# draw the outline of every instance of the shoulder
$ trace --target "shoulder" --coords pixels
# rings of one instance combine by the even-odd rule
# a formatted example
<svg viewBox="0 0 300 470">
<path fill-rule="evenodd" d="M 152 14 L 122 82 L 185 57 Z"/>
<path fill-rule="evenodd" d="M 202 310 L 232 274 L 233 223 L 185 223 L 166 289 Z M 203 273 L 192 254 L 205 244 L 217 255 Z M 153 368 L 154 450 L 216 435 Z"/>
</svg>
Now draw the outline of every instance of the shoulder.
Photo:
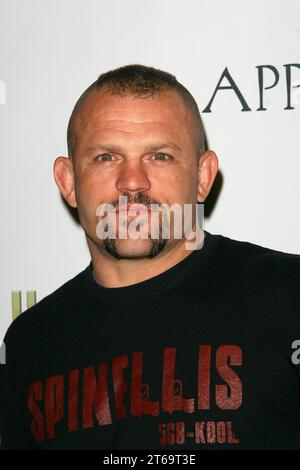
<svg viewBox="0 0 300 470">
<path fill-rule="evenodd" d="M 282 280 L 287 279 L 297 279 L 300 275 L 300 254 L 289 253 L 273 249 L 257 244 L 242 240 L 236 240 L 219 234 L 220 240 L 216 254 L 220 264 L 232 275 L 234 271 L 240 276 L 252 277 L 257 279 L 261 278 L 266 279 L 266 275 L 269 280 L 274 279 Z"/>
<path fill-rule="evenodd" d="M 20 357 L 25 352 L 39 344 L 39 340 L 46 329 L 51 329 L 53 324 L 57 324 L 59 318 L 63 319 L 65 312 L 80 308 L 80 301 L 83 297 L 82 292 L 86 271 L 87 268 L 63 284 L 54 291 L 23 312 L 15 318 L 9 326 L 5 334 L 3 342 L 4 342 L 7 350 L 11 349 L 17 352 Z"/>
</svg>

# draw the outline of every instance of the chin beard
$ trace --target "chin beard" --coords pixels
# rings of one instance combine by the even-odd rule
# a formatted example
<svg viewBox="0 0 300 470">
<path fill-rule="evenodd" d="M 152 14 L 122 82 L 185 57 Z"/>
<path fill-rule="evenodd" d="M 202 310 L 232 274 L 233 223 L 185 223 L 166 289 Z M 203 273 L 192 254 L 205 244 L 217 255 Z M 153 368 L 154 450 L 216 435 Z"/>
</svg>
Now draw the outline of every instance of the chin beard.
<svg viewBox="0 0 300 470">
<path fill-rule="evenodd" d="M 106 238 L 103 242 L 103 246 L 106 251 L 111 255 L 117 259 L 130 259 L 149 258 L 153 258 L 157 256 L 165 247 L 168 239 L 155 239 L 151 240 L 151 246 L 147 254 L 139 255 L 124 255 L 119 251 L 118 246 L 118 240 L 114 239 Z"/>
</svg>

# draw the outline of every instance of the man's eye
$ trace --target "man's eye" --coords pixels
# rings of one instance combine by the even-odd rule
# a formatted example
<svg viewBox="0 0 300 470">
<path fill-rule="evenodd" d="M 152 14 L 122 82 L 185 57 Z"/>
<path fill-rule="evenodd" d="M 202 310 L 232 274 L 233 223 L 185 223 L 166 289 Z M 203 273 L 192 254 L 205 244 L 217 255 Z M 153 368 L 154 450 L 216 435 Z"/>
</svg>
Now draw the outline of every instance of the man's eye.
<svg viewBox="0 0 300 470">
<path fill-rule="evenodd" d="M 109 159 L 113 156 L 112 155 L 108 153 L 104 153 L 99 155 L 95 158 L 99 161 L 112 161 Z"/>
<path fill-rule="evenodd" d="M 156 159 L 160 160 L 164 160 L 163 161 L 171 158 L 170 157 L 168 154 L 159 152 L 160 153 L 156 153 L 155 152 L 154 157 L 159 157 Z M 163 157 L 168 157 L 166 158 Z"/>
<path fill-rule="evenodd" d="M 99 155 L 95 158 L 99 161 L 105 162 L 112 161 L 113 156 L 109 153 L 103 153 Z M 168 154 L 160 152 L 158 152 L 153 155 L 154 156 L 156 160 L 164 161 L 169 159 L 171 158 Z"/>
</svg>

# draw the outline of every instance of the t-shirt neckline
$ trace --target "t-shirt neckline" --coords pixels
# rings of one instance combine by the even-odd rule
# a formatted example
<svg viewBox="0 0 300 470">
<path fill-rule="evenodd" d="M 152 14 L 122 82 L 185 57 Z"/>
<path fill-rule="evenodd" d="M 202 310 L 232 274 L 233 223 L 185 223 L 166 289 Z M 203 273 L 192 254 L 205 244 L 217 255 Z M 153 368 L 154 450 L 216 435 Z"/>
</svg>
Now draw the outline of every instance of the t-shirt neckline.
<svg viewBox="0 0 300 470">
<path fill-rule="evenodd" d="M 93 294 L 100 302 L 114 305 L 136 303 L 143 302 L 148 298 L 156 295 L 173 287 L 195 271 L 195 269 L 202 267 L 205 260 L 213 249 L 216 243 L 221 237 L 220 235 L 215 235 L 205 230 L 205 237 L 201 248 L 193 251 L 187 256 L 175 265 L 159 274 L 146 280 L 137 283 L 132 285 L 120 287 L 105 287 L 99 284 L 94 280 L 92 259 L 85 270 L 85 274 L 84 278 L 87 286 Z"/>
</svg>

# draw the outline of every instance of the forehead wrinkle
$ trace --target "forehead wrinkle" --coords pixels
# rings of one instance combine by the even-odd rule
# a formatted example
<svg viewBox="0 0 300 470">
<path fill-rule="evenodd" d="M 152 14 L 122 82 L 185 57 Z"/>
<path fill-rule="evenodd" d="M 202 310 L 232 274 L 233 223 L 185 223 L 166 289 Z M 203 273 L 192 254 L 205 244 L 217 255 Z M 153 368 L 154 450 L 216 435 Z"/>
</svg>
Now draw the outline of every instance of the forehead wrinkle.
<svg viewBox="0 0 300 470">
<path fill-rule="evenodd" d="M 136 148 L 140 148 L 144 151 L 153 151 L 159 149 L 168 148 L 172 148 L 182 152 L 182 148 L 177 143 L 167 139 L 163 140 L 164 139 L 159 139 L 155 142 L 151 142 L 141 143 L 134 138 L 130 142 L 131 146 L 133 143 Z M 119 151 L 124 151 L 126 146 L 124 148 L 124 142 L 120 145 L 115 142 L 105 142 L 105 140 L 101 141 L 101 140 L 90 146 L 85 151 L 88 152 L 100 149 L 106 150 Z"/>
<path fill-rule="evenodd" d="M 93 122 L 94 121 L 90 121 L 80 127 L 76 132 L 84 133 L 88 133 L 95 128 L 95 134 L 99 134 L 109 132 L 115 132 L 122 133 L 126 135 L 137 133 L 140 134 L 147 134 L 150 130 L 150 132 L 155 133 L 160 132 L 166 130 L 169 135 L 170 131 L 167 123 L 163 121 L 132 122 L 120 120 L 109 120 L 100 122 L 96 127 Z M 163 139 L 168 138 L 163 136 L 162 136 L 162 140 Z M 112 124 L 116 123 L 116 127 Z M 177 126 L 175 126 L 176 131 Z M 168 137 L 169 141 L 170 137 Z"/>
<path fill-rule="evenodd" d="M 130 109 L 116 106 L 114 109 L 108 108 L 104 109 L 88 100 L 80 111 L 77 116 L 77 125 L 74 129 L 74 137 L 77 141 L 83 139 L 82 144 L 88 139 L 96 140 L 98 132 L 112 132 L 121 133 L 125 136 L 135 132 L 139 134 L 148 132 L 155 133 L 166 130 L 168 135 L 158 137 L 161 142 L 174 140 L 176 142 L 181 134 L 191 137 L 192 129 L 191 117 L 180 99 L 177 103 L 175 114 L 174 109 L 167 105 L 166 110 L 157 111 L 157 113 L 153 113 L 153 109 L 144 109 L 141 107 Z M 180 115 L 183 109 L 183 120 L 186 124 L 182 126 Z M 147 120 L 148 113 L 150 113 L 149 119 Z M 181 139 L 179 139 L 179 143 L 181 146 Z M 121 119 L 124 115 L 125 119 Z"/>
<path fill-rule="evenodd" d="M 98 123 L 100 128 L 103 124 L 103 127 L 107 128 L 107 125 L 115 124 L 118 125 L 118 124 L 128 126 L 137 126 L 153 124 L 154 125 L 161 125 L 165 126 L 167 124 L 165 120 L 153 120 L 149 119 L 149 120 L 145 119 L 137 121 L 136 121 L 129 119 L 107 119 L 103 120 L 99 120 Z M 94 118 L 90 119 L 84 123 L 84 121 L 79 124 L 81 124 L 81 128 L 84 128 L 90 124 L 94 123 L 92 122 L 96 119 L 96 115 Z M 116 128 L 111 128 L 114 129 Z"/>
<path fill-rule="evenodd" d="M 104 115 L 105 117 L 102 122 L 109 121 L 114 122 L 118 121 L 122 123 L 134 124 L 144 124 L 148 123 L 159 124 L 163 124 L 172 122 L 176 125 L 178 124 L 176 118 L 181 109 L 183 111 L 184 121 L 186 121 L 186 109 L 180 99 L 176 106 L 177 111 L 174 119 L 173 107 L 167 105 L 164 110 L 157 111 L 158 118 L 159 117 L 163 116 L 162 120 L 153 120 L 153 109 L 147 109 L 147 102 L 142 102 L 143 105 L 132 108 L 128 110 L 128 107 L 116 106 L 112 109 L 108 107 L 105 110 L 106 102 L 102 106 L 101 101 L 96 104 L 88 100 L 83 106 L 77 115 L 74 125 L 74 130 L 84 128 L 91 122 Z M 152 120 L 151 117 L 147 121 L 147 115 L 148 113 L 152 114 Z M 125 115 L 125 119 L 119 118 L 120 114 Z M 102 123 L 99 119 L 99 124 Z M 78 128 L 76 125 L 77 122 Z"/>
</svg>

